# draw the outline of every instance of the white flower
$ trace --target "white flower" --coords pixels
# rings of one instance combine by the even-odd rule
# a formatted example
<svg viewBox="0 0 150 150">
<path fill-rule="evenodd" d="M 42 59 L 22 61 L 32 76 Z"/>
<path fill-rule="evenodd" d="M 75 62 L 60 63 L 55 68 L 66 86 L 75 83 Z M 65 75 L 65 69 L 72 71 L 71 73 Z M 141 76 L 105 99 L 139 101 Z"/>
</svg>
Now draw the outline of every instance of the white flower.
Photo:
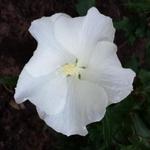
<svg viewBox="0 0 150 150">
<path fill-rule="evenodd" d="M 69 136 L 74 134 L 85 135 L 88 133 L 86 127 L 87 124 L 101 120 L 104 116 L 107 106 L 113 103 L 117 103 L 126 97 L 132 90 L 132 85 L 135 74 L 131 69 L 123 69 L 116 54 L 117 48 L 113 42 L 114 38 L 115 30 L 113 26 L 111 18 L 105 16 L 99 13 L 97 9 L 93 7 L 88 11 L 87 16 L 72 18 L 66 14 L 60 13 L 54 15 L 50 17 L 43 17 L 32 22 L 31 26 L 29 29 L 30 32 L 38 42 L 37 48 L 29 62 L 25 66 L 19 78 L 16 89 L 15 98 L 17 103 L 21 103 L 29 99 L 36 107 L 40 117 L 51 127 L 57 131 Z"/>
</svg>

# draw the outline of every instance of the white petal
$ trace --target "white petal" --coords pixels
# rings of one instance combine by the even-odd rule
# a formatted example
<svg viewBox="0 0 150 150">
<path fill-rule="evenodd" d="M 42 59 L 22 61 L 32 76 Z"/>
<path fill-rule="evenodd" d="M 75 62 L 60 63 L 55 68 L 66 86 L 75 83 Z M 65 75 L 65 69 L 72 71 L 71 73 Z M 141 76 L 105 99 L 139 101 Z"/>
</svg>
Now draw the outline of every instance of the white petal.
<svg viewBox="0 0 150 150">
<path fill-rule="evenodd" d="M 55 38 L 54 33 L 54 24 L 59 17 L 65 15 L 60 13 L 61 14 L 56 14 L 50 17 L 43 17 L 32 22 L 32 23 L 29 29 L 30 32 L 38 42 L 38 46 L 36 51 L 35 51 L 33 56 L 30 60 L 28 64 L 27 63 L 26 68 L 31 75 L 32 73 L 32 76 L 39 76 L 47 74 L 54 71 L 55 70 L 62 65 L 71 61 L 74 59 L 73 56 L 63 49 L 60 44 L 59 44 Z"/>
<path fill-rule="evenodd" d="M 109 98 L 109 102 L 110 104 L 119 102 L 125 98 L 132 92 L 133 88 L 133 82 L 135 75 L 135 74 L 131 69 L 115 68 L 107 68 L 104 70 L 100 70 L 101 73 L 100 74 L 99 79 L 100 77 L 100 82 L 101 86 L 105 89 L 107 93 Z"/>
<path fill-rule="evenodd" d="M 93 8 L 90 9 L 85 17 L 79 17 L 73 18 L 66 16 L 68 17 L 63 16 L 59 17 L 55 23 L 54 28 L 55 26 L 55 34 L 56 38 L 62 46 L 66 49 L 71 53 L 75 55 L 76 57 L 81 59 L 82 61 L 86 61 L 86 58 L 87 60 L 91 53 L 91 52 L 95 46 L 95 44 L 99 41 L 103 40 L 108 41 L 112 41 L 114 40 L 114 36 L 115 30 L 113 26 L 111 18 L 105 16 L 99 13 L 97 9 L 93 7 Z"/>
<path fill-rule="evenodd" d="M 101 86 L 105 89 L 108 95 L 110 105 L 112 103 L 116 103 L 122 100 L 130 94 L 133 89 L 133 86 L 132 86 L 135 75 L 135 73 L 130 69 L 126 69 L 122 68 L 121 64 L 116 54 L 117 48 L 114 44 L 109 42 L 103 41 L 104 42 L 99 42 L 95 50 L 92 55 L 87 68 L 83 73 L 82 71 L 82 77 L 83 79 L 92 81 L 99 84 Z"/>
<path fill-rule="evenodd" d="M 68 136 L 75 134 L 79 134 L 80 135 L 85 136 L 88 132 L 86 128 L 87 127 L 84 127 L 80 128 L 80 130 L 68 133 L 67 129 L 68 131 L 68 129 L 65 127 L 65 121 L 68 119 L 64 117 L 66 116 L 63 116 L 62 115 L 62 114 L 57 114 L 59 115 L 55 116 L 48 115 L 43 111 L 37 107 L 37 111 L 39 115 L 39 117 L 47 123 L 47 125 L 48 125 L 58 132 L 59 132 Z M 63 118 L 64 119 L 64 123 L 63 121 L 61 117 L 62 116 Z M 58 119 L 55 120 L 55 118 L 58 118 Z M 59 122 L 62 122 L 60 125 Z M 59 118 L 60 118 L 62 120 L 59 120 Z M 66 129 L 64 129 L 62 128 L 66 128 Z M 60 117 L 59 116 L 60 115 Z"/>
<path fill-rule="evenodd" d="M 34 53 L 34 54 L 29 61 L 25 66 L 26 69 L 32 76 L 37 77 L 45 75 L 55 71 L 57 69 L 63 65 L 69 62 L 75 61 L 75 58 L 71 55 L 64 51 L 65 52 L 61 51 L 62 52 L 55 50 L 52 52 L 53 51 L 42 50 L 41 47 L 38 46 L 37 50 Z"/>
<path fill-rule="evenodd" d="M 81 29 L 81 37 L 82 43 L 88 44 L 90 43 L 94 45 L 99 41 L 108 41 L 113 42 L 115 33 L 115 28 L 113 27 L 113 23 L 111 18 L 107 16 L 105 16 L 98 11 L 95 7 L 93 7 L 89 9 L 87 14 L 84 20 L 83 25 Z"/>
<path fill-rule="evenodd" d="M 31 24 L 30 29 L 29 27 L 29 31 L 33 37 L 37 40 L 38 44 L 42 45 L 42 46 L 47 48 L 48 47 L 52 47 L 56 49 L 58 43 L 57 42 L 55 39 L 54 34 L 54 24 L 59 17 L 65 15 L 61 13 L 59 13 L 54 15 L 53 15 L 49 17 L 43 17 L 39 19 L 34 20 Z"/>
<path fill-rule="evenodd" d="M 80 48 L 79 42 L 79 38 L 81 30 L 81 28 L 83 21 L 83 17 L 80 17 L 72 18 L 69 16 L 61 16 L 55 23 L 54 28 L 55 36 L 58 41 L 64 48 L 77 57 L 79 57 L 79 53 L 81 49 Z"/>
<path fill-rule="evenodd" d="M 69 136 L 70 135 L 77 134 L 82 135 L 86 135 L 87 133 L 86 125 L 93 122 L 101 120 L 104 116 L 107 104 L 107 96 L 103 88 L 100 87 L 95 84 L 86 81 L 78 80 L 74 80 L 69 81 L 69 87 L 67 100 L 63 111 L 58 114 L 54 115 L 49 115 L 45 113 L 42 110 L 38 109 L 38 112 L 41 118 L 44 119 L 47 124 L 54 129 L 59 132 Z"/>
<path fill-rule="evenodd" d="M 113 67 L 106 67 L 106 68 L 94 70 L 88 70 L 83 76 L 84 79 L 89 80 L 98 84 L 104 88 L 108 96 L 109 102 L 109 104 L 115 103 L 119 102 L 125 98 L 130 94 L 133 89 L 133 86 L 132 86 L 135 75 L 135 73 L 130 69 L 119 68 Z"/>
<path fill-rule="evenodd" d="M 114 44 L 110 42 L 106 41 L 102 41 L 97 44 L 95 49 L 91 55 L 91 57 L 89 61 L 88 68 L 95 69 L 104 68 L 113 66 L 114 67 L 119 67 L 120 69 L 121 65 L 121 64 L 116 54 L 117 50 L 117 46 Z"/>
<path fill-rule="evenodd" d="M 15 94 L 15 99 L 17 103 L 20 103 L 28 99 L 29 100 L 38 107 L 46 112 L 46 113 L 51 114 L 55 114 L 60 112 L 63 108 L 66 102 L 67 90 L 67 82 L 65 77 L 61 76 L 60 75 L 60 74 L 55 73 L 49 74 L 45 76 L 39 77 L 34 77 L 32 76 L 24 69 L 21 74 L 18 81 Z"/>
</svg>

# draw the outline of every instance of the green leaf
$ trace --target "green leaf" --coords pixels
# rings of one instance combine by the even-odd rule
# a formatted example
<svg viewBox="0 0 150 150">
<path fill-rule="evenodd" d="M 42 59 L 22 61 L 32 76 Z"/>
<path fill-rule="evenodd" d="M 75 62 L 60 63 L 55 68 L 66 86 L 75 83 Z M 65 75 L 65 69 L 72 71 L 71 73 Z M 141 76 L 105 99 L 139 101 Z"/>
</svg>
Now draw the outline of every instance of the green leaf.
<svg viewBox="0 0 150 150">
<path fill-rule="evenodd" d="M 105 145 L 106 149 L 110 149 L 111 148 L 112 138 L 112 128 L 111 124 L 112 126 L 111 119 L 111 108 L 110 110 L 108 107 L 107 112 L 103 120 L 103 133 Z"/>
<path fill-rule="evenodd" d="M 122 30 L 126 31 L 129 29 L 127 28 L 129 25 L 129 18 L 125 17 L 121 20 L 117 21 L 114 22 L 115 29 L 116 28 L 118 30 Z"/>
<path fill-rule="evenodd" d="M 146 58 L 145 58 L 145 61 L 147 65 L 149 70 L 150 69 L 150 40 L 148 42 L 146 46 L 146 56 L 145 56 Z M 150 35 L 149 36 L 150 37 Z M 150 32 L 150 31 L 149 31 Z M 150 33 L 149 34 L 150 34 Z"/>
<path fill-rule="evenodd" d="M 127 146 L 121 146 L 123 147 L 119 150 L 141 150 L 139 148 L 137 149 L 138 148 L 133 145 L 129 145 Z"/>
<path fill-rule="evenodd" d="M 139 79 L 140 77 L 141 81 L 145 87 L 146 87 L 150 86 L 150 71 L 144 70 L 142 69 L 139 74 Z"/>
<path fill-rule="evenodd" d="M 133 45 L 133 44 L 136 39 L 135 31 L 136 29 L 136 23 L 132 22 L 132 20 L 130 18 L 126 17 L 125 16 L 122 20 L 116 21 L 115 20 L 114 25 L 117 30 L 121 30 L 124 31 L 125 37 L 126 37 L 129 44 L 132 45 Z"/>
<path fill-rule="evenodd" d="M 78 15 L 84 16 L 82 15 L 86 15 L 88 9 L 92 7 L 93 6 L 95 6 L 95 0 L 78 0 L 78 2 L 76 6 L 77 12 L 80 14 Z"/>
<path fill-rule="evenodd" d="M 136 132 L 137 134 L 138 135 L 145 138 L 150 138 L 150 129 L 147 128 L 147 127 L 141 118 L 136 114 L 135 114 L 133 115 L 132 116 L 133 124 Z"/>
<path fill-rule="evenodd" d="M 16 84 L 18 77 L 14 76 L 0 76 L 0 84 L 1 84 L 14 87 Z"/>
<path fill-rule="evenodd" d="M 136 57 L 134 55 L 133 57 L 132 55 L 131 60 L 128 61 L 126 65 L 126 67 L 128 67 L 132 69 L 136 72 L 138 72 L 139 63 Z"/>
<path fill-rule="evenodd" d="M 140 14 L 145 13 L 149 13 L 150 11 L 150 1 L 148 0 L 129 0 L 127 4 L 124 5 L 127 6 L 130 11 L 140 13 Z"/>
</svg>

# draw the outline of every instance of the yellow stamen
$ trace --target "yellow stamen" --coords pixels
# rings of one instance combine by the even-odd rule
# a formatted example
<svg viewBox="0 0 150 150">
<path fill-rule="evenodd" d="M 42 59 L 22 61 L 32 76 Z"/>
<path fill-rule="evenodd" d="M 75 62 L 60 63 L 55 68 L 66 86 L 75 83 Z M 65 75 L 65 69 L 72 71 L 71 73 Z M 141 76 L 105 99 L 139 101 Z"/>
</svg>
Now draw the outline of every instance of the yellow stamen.
<svg viewBox="0 0 150 150">
<path fill-rule="evenodd" d="M 67 64 L 63 66 L 62 69 L 63 73 L 68 76 L 71 75 L 69 76 L 77 75 L 79 72 L 79 68 L 75 65 L 77 64 Z"/>
</svg>

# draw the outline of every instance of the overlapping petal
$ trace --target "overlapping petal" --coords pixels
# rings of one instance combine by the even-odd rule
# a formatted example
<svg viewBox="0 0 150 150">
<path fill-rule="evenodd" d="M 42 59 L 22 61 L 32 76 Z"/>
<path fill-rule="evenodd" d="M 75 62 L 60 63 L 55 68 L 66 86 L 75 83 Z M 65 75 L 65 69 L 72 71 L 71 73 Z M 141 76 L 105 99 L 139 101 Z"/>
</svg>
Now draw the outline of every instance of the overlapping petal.
<svg viewBox="0 0 150 150">
<path fill-rule="evenodd" d="M 51 51 L 43 50 L 39 47 L 38 47 L 29 61 L 25 66 L 26 69 L 32 76 L 37 77 L 45 75 L 55 71 L 61 66 L 69 61 L 72 62 L 70 61 L 75 61 L 75 58 L 71 55 L 68 54 L 64 52 L 65 53 L 61 53 L 61 52 L 56 50 L 52 52 Z"/>
<path fill-rule="evenodd" d="M 55 40 L 54 31 L 54 24 L 58 18 L 64 15 L 64 16 L 66 15 L 62 13 L 58 13 L 58 14 L 53 15 L 49 17 L 43 17 L 39 19 L 34 20 L 31 24 L 30 29 L 29 27 L 29 31 L 34 38 L 35 38 L 39 45 L 41 45 L 45 48 L 47 49 L 48 47 L 48 49 L 55 48 L 55 50 L 58 46 L 56 45 L 58 44 L 56 38 Z"/>
<path fill-rule="evenodd" d="M 111 18 L 105 16 L 99 13 L 99 11 L 95 8 L 94 7 L 90 9 L 89 10 L 86 16 L 84 17 L 71 18 L 71 17 L 62 16 L 56 21 L 54 26 L 55 30 L 55 36 L 56 38 L 63 47 L 76 56 L 76 57 L 81 59 L 81 61 L 87 61 L 97 42 L 103 40 L 108 41 L 112 41 L 114 40 L 114 36 L 115 30 L 113 26 Z"/>
<path fill-rule="evenodd" d="M 68 62 L 73 61 L 76 59 L 73 55 L 63 49 L 63 47 L 59 44 L 55 38 L 54 33 L 54 23 L 62 16 L 67 16 L 67 15 L 60 13 L 59 13 L 49 17 L 43 17 L 39 19 L 33 21 L 29 29 L 29 30 L 33 37 L 37 40 L 38 44 L 37 49 L 34 53 L 33 57 L 30 60 L 26 66 L 25 66 L 28 71 L 28 72 L 32 74 L 32 76 L 39 76 L 47 74 L 54 71 L 55 70 L 62 65 Z"/>
<path fill-rule="evenodd" d="M 128 69 L 122 68 L 121 64 L 116 54 L 117 48 L 114 44 L 109 42 L 103 41 L 104 42 L 99 42 L 97 46 L 96 47 L 95 51 L 94 51 L 90 60 L 89 63 L 87 70 L 84 71 L 82 75 L 83 77 L 83 79 L 89 80 L 94 82 L 97 83 L 104 88 L 108 95 L 109 100 L 109 104 L 118 102 L 122 100 L 130 94 L 133 89 L 133 86 L 132 86 L 135 75 L 135 73 L 130 69 Z"/>
<path fill-rule="evenodd" d="M 66 77 L 58 75 L 60 74 L 56 72 L 40 77 L 34 77 L 27 72 L 26 69 L 24 69 L 19 77 L 19 78 L 16 89 L 15 95 L 15 99 L 17 103 L 20 103 L 26 100 L 29 100 L 38 107 L 46 112 L 46 113 L 51 114 L 55 114 L 59 112 L 63 109 L 66 102 L 67 90 L 67 82 Z"/>
<path fill-rule="evenodd" d="M 97 43 L 94 50 L 93 51 L 89 60 L 88 67 L 89 68 L 93 69 L 97 69 L 110 67 L 114 66 L 112 67 L 117 67 L 122 68 L 121 64 L 116 53 L 117 51 L 117 47 L 114 43 L 106 41 L 101 41 Z"/>
<path fill-rule="evenodd" d="M 78 80 L 69 78 L 69 83 L 67 99 L 66 104 L 63 111 L 61 113 L 54 115 L 50 115 L 45 113 L 45 110 L 42 110 L 38 108 L 38 112 L 40 116 L 46 123 L 57 131 L 65 134 L 69 136 L 73 134 L 86 135 L 87 133 L 86 125 L 92 122 L 98 121 L 102 119 L 105 113 L 107 104 L 108 104 L 107 96 L 103 88 L 102 88 L 97 85 L 87 81 Z"/>
<path fill-rule="evenodd" d="M 135 75 L 135 73 L 130 69 L 117 68 L 111 67 L 109 67 L 105 69 L 104 68 L 100 70 L 89 70 L 84 77 L 85 77 L 86 80 L 89 80 L 98 84 L 105 89 L 106 92 L 108 96 L 109 102 L 109 104 L 115 103 L 119 102 L 125 98 L 132 92 L 133 88 L 133 86 L 132 86 Z"/>
</svg>

